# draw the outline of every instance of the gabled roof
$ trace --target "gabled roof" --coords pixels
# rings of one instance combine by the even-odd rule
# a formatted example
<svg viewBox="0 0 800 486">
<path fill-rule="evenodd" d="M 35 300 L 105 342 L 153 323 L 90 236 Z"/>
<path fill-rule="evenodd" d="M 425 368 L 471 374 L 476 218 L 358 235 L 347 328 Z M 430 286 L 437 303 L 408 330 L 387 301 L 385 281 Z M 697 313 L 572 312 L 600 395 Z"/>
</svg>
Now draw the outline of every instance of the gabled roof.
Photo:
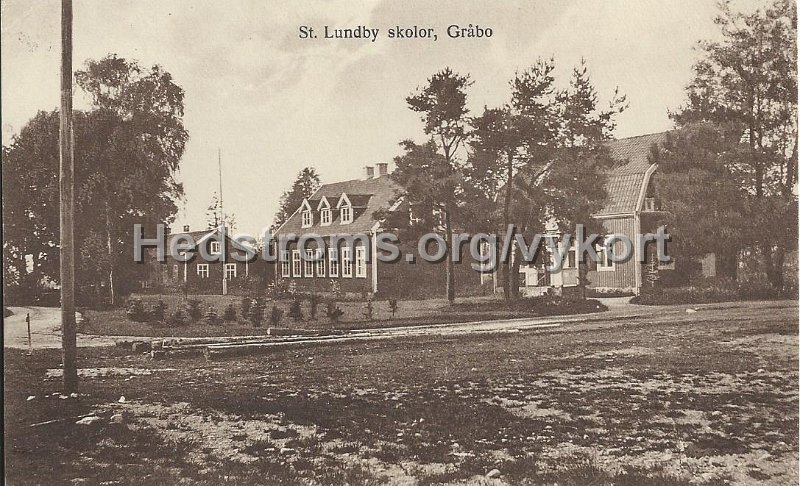
<svg viewBox="0 0 800 486">
<path fill-rule="evenodd" d="M 213 238 L 215 242 L 220 239 L 214 237 L 221 235 L 221 227 L 212 229 L 198 231 L 171 233 L 168 235 L 166 240 L 167 244 L 166 250 L 169 251 L 174 240 L 181 236 L 190 236 L 195 245 L 193 249 L 204 244 L 209 240 Z M 231 235 L 226 233 L 225 237 L 230 242 L 231 248 L 242 251 L 246 251 L 255 247 L 245 242 L 239 242 L 232 238 Z"/>
<path fill-rule="evenodd" d="M 370 231 L 376 223 L 373 214 L 382 209 L 389 209 L 394 201 L 400 194 L 401 188 L 388 175 L 367 179 L 359 179 L 322 185 L 318 190 L 308 201 L 320 200 L 324 197 L 331 201 L 340 199 L 344 193 L 353 207 L 353 222 L 345 225 L 340 224 L 338 211 L 332 211 L 332 224 L 324 226 L 320 226 L 320 218 L 314 218 L 314 224 L 308 228 L 301 228 L 301 220 L 299 212 L 292 215 L 275 235 L 294 233 L 299 235 L 304 234 L 317 234 L 321 236 L 327 236 L 335 234 L 345 234 L 366 233 Z"/>
<path fill-rule="evenodd" d="M 612 157 L 618 160 L 619 164 L 610 169 L 605 187 L 608 194 L 608 198 L 604 207 L 596 216 L 633 213 L 637 208 L 639 196 L 646 182 L 646 175 L 652 164 L 648 161 L 652 145 L 660 145 L 664 143 L 668 132 L 661 132 L 611 141 L 607 145 Z"/>
<path fill-rule="evenodd" d="M 331 208 L 331 205 L 327 197 L 323 196 L 319 201 L 319 202 L 316 207 L 317 211 L 323 208 Z"/>
</svg>

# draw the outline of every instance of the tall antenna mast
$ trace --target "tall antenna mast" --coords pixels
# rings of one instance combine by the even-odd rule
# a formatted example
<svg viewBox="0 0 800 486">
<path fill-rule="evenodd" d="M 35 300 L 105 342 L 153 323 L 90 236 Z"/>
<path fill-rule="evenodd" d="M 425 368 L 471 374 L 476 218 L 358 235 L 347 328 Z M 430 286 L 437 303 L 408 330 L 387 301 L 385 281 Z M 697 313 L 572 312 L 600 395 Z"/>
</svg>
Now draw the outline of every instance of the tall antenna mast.
<svg viewBox="0 0 800 486">
<path fill-rule="evenodd" d="M 221 223 L 224 228 L 225 223 L 224 214 L 223 204 L 222 183 L 221 157 L 221 150 L 222 149 L 218 148 L 218 159 L 219 181 L 219 206 Z"/>
</svg>

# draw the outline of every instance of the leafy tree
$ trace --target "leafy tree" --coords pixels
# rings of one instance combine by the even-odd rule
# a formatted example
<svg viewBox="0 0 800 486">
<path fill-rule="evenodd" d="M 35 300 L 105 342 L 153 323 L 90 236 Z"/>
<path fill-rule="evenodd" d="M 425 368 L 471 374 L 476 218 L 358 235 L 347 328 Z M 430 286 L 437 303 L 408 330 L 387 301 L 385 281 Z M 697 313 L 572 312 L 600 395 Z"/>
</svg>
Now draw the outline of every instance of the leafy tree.
<svg viewBox="0 0 800 486">
<path fill-rule="evenodd" d="M 174 201 L 182 196 L 184 188 L 174 179 L 188 136 L 183 126 L 183 91 L 159 65 L 144 71 L 138 64 L 112 55 L 97 61 L 88 61 L 84 70 L 76 72 L 76 82 L 94 100 L 89 112 L 74 111 L 76 210 L 75 227 L 76 247 L 80 248 L 76 276 L 80 296 L 93 299 L 106 298 L 113 304 L 118 289 L 135 282 L 139 268 L 128 256 L 134 222 L 151 227 L 160 222 L 171 222 L 177 209 Z M 20 255 L 33 255 L 34 268 L 30 275 L 17 264 L 5 273 L 39 281 L 43 278 L 58 281 L 58 112 L 39 112 L 4 149 L 3 168 L 4 188 L 14 188 L 12 193 L 4 195 L 4 203 L 10 203 L 5 222 L 11 229 L 4 252 L 15 262 L 20 262 Z"/>
<path fill-rule="evenodd" d="M 410 110 L 420 113 L 426 135 L 432 137 L 426 144 L 419 146 L 408 141 L 401 143 L 406 151 L 406 156 L 395 159 L 399 164 L 392 176 L 405 188 L 409 205 L 421 204 L 427 214 L 428 208 L 435 210 L 434 214 L 442 216 L 446 251 L 446 293 L 448 301 L 452 303 L 455 298 L 455 286 L 452 250 L 453 219 L 458 209 L 459 186 L 463 176 L 457 153 L 467 138 L 468 112 L 466 105 L 466 89 L 472 84 L 468 77 L 453 72 L 450 68 L 445 68 L 428 79 L 428 84 L 406 98 Z M 421 164 L 430 171 L 412 174 L 416 164 Z M 409 179 L 414 179 L 415 184 L 409 184 Z"/>
<path fill-rule="evenodd" d="M 560 92 L 557 97 L 561 122 L 559 150 L 544 178 L 547 211 L 562 232 L 574 235 L 576 224 L 582 224 L 589 233 L 603 234 L 604 229 L 600 221 L 594 218 L 594 214 L 601 210 L 607 198 L 605 187 L 608 171 L 616 162 L 610 155 L 606 144 L 612 137 L 616 126 L 615 117 L 627 108 L 626 98 L 616 88 L 607 107 L 603 108 L 599 106 L 598 94 L 591 81 L 586 64 L 582 59 L 580 66 L 574 67 L 569 88 Z M 587 262 L 578 262 L 578 282 L 582 298 L 588 281 L 586 276 L 588 272 Z"/>
<path fill-rule="evenodd" d="M 748 212 L 747 193 L 738 183 L 730 168 L 735 160 L 746 154 L 747 148 L 740 143 L 739 132 L 733 125 L 727 131 L 718 125 L 706 123 L 690 125 L 669 135 L 662 146 L 653 148 L 649 159 L 660 167 L 654 177 L 654 187 L 662 208 L 665 212 L 663 218 L 673 239 L 671 251 L 680 263 L 695 261 L 708 253 L 715 253 L 724 273 L 734 278 L 736 271 L 735 258 L 746 242 L 742 237 L 750 223 L 746 216 Z"/>
<path fill-rule="evenodd" d="M 556 140 L 558 122 L 556 118 L 554 79 L 552 72 L 554 68 L 553 60 L 539 59 L 530 69 L 517 74 L 511 82 L 512 94 L 511 102 L 499 108 L 485 108 L 483 114 L 472 119 L 473 131 L 469 144 L 472 150 L 468 160 L 470 181 L 477 181 L 476 185 L 490 195 L 501 193 L 502 197 L 501 217 L 502 231 L 506 231 L 510 223 L 520 224 L 512 218 L 512 204 L 515 193 L 516 175 L 525 168 L 532 169 L 543 162 L 542 150 L 550 148 Z M 510 268 L 510 262 L 506 259 L 503 263 L 502 282 L 505 298 L 509 299 L 518 292 L 518 286 Z"/>
<path fill-rule="evenodd" d="M 736 127 L 746 147 L 741 156 L 725 162 L 740 188 L 746 191 L 751 212 L 749 216 L 754 231 L 748 237 L 750 245 L 759 250 L 770 282 L 776 287 L 783 287 L 783 264 L 786 251 L 796 248 L 797 198 L 794 192 L 797 182 L 797 16 L 794 4 L 786 0 L 776 0 L 768 6 L 747 14 L 733 11 L 728 3 L 722 3 L 715 22 L 721 31 L 722 40 L 699 43 L 703 56 L 694 66 L 694 78 L 686 88 L 687 100 L 684 106 L 671 115 L 678 126 L 687 126 L 693 123 L 708 122 Z"/>
<path fill-rule="evenodd" d="M 321 182 L 320 178 L 316 171 L 313 167 L 306 167 L 300 171 L 290 190 L 284 192 L 280 200 L 280 208 L 275 216 L 273 226 L 277 228 L 287 221 L 291 216 L 300 206 L 304 199 L 312 196 L 320 186 Z"/>
</svg>

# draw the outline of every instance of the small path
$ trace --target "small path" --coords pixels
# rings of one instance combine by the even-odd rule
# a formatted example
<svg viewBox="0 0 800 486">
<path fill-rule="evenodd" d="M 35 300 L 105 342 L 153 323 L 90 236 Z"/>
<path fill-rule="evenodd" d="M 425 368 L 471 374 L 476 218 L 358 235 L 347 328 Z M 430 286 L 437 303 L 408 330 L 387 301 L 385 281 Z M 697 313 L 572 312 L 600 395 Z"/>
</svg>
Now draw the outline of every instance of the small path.
<svg viewBox="0 0 800 486">
<path fill-rule="evenodd" d="M 33 349 L 56 348 L 61 348 L 61 308 L 53 307 L 28 306 L 26 307 L 8 307 L 14 314 L 3 319 L 3 331 L 4 347 L 24 349 L 28 349 L 28 341 L 26 315 L 30 314 L 31 324 L 31 340 Z M 106 336 L 90 335 L 77 333 L 77 347 L 112 346 L 119 340 L 130 339 L 123 336 Z M 76 320 L 79 324 L 84 317 L 76 311 Z"/>
</svg>

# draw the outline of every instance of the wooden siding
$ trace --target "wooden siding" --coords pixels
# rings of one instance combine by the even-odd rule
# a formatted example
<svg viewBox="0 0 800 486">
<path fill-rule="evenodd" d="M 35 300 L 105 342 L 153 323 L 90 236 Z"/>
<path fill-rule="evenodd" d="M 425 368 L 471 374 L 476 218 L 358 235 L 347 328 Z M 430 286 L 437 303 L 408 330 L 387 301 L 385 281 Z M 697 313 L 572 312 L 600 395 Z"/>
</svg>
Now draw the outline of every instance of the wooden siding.
<svg viewBox="0 0 800 486">
<path fill-rule="evenodd" d="M 623 289 L 636 289 L 636 277 L 635 275 L 637 262 L 636 262 L 635 252 L 626 262 L 615 262 L 613 271 L 598 271 L 594 269 L 594 264 L 588 273 L 589 287 L 596 288 Z M 633 216 L 624 216 L 626 217 L 612 218 L 603 220 L 603 224 L 608 235 L 615 234 L 624 234 L 629 238 L 635 247 L 636 243 L 635 224 Z M 614 249 L 621 252 L 622 244 L 617 242 Z"/>
</svg>

